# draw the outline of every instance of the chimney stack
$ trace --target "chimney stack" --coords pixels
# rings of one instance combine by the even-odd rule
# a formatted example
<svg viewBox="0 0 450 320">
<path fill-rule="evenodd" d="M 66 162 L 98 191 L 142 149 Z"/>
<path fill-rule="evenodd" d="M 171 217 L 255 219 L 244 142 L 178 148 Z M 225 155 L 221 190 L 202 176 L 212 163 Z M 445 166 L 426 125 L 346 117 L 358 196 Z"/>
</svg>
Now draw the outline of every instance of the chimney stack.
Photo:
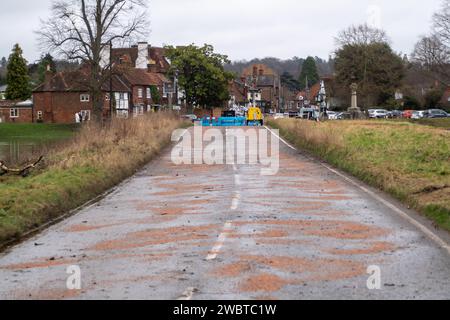
<svg viewBox="0 0 450 320">
<path fill-rule="evenodd" d="M 111 59 L 111 45 L 109 44 L 103 44 L 103 49 L 102 47 L 101 54 L 100 67 L 104 69 L 108 67 L 109 67 Z"/>
<path fill-rule="evenodd" d="M 149 47 L 147 42 L 139 42 L 138 45 L 138 56 L 136 62 L 136 68 L 139 69 L 146 69 L 148 68 L 149 60 L 149 51 L 148 49 Z"/>
</svg>

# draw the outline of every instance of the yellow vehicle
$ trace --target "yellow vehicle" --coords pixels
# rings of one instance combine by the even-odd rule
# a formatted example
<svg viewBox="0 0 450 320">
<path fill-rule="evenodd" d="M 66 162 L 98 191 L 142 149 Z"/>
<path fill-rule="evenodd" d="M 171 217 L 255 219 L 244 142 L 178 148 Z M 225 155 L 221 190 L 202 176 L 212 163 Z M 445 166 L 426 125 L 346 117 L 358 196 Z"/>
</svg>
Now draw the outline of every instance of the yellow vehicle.
<svg viewBox="0 0 450 320">
<path fill-rule="evenodd" d="M 255 126 L 259 125 L 263 126 L 264 124 L 264 117 L 260 108 L 253 106 L 248 109 L 246 123 L 249 126 Z"/>
</svg>

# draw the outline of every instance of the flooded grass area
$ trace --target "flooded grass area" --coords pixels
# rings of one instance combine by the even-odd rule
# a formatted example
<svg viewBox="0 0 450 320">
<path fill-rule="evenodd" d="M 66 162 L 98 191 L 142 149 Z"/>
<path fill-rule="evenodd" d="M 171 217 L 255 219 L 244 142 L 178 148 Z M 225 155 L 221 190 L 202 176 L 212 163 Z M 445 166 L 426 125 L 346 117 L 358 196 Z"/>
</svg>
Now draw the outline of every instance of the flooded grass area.
<svg viewBox="0 0 450 320">
<path fill-rule="evenodd" d="M 10 165 L 17 165 L 28 161 L 32 158 L 48 153 L 49 151 L 58 147 L 73 136 L 78 129 L 78 126 L 74 125 L 38 124 L 0 124 L 0 160 L 4 161 Z"/>
</svg>

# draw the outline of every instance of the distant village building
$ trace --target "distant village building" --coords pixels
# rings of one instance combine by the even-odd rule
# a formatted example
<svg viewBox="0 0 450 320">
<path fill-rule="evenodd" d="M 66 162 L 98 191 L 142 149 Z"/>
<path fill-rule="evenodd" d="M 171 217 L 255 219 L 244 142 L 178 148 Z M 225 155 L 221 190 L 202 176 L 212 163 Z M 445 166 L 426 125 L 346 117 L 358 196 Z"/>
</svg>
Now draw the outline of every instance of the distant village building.
<svg viewBox="0 0 450 320">
<path fill-rule="evenodd" d="M 275 111 L 280 110 L 281 105 L 280 96 L 280 91 L 281 83 L 279 75 L 269 67 L 263 64 L 254 64 L 244 69 L 241 77 L 245 82 L 248 85 L 253 89 L 259 90 L 261 94 L 261 99 L 258 103 L 258 105 L 265 113 L 269 113 L 271 111 Z"/>
<path fill-rule="evenodd" d="M 112 105 L 115 116 L 122 117 L 138 116 L 157 108 L 161 105 L 167 105 L 175 103 L 172 82 L 166 77 L 170 64 L 165 57 L 163 48 L 152 47 L 147 43 L 143 42 L 129 48 L 110 48 L 106 46 L 102 56 L 102 66 L 107 66 L 112 58 L 113 66 L 112 78 L 106 81 L 102 88 L 104 105 L 103 114 L 108 117 L 111 113 L 110 99 L 113 98 Z M 90 120 L 93 107 L 93 103 L 88 85 L 89 71 L 85 66 L 75 71 L 68 71 L 60 72 L 54 75 L 47 74 L 45 82 L 33 90 L 34 110 L 34 118 L 36 122 L 51 123 L 68 123 L 81 122 Z M 151 93 L 157 90 L 159 101 Z"/>
<path fill-rule="evenodd" d="M 262 109 L 264 113 L 278 112 L 281 110 L 286 110 L 296 107 L 295 99 L 296 94 L 287 88 L 282 86 L 279 75 L 266 65 L 262 64 L 254 64 L 244 69 L 239 80 L 235 79 L 230 84 L 230 106 L 237 106 L 246 107 L 253 102 Z"/>
<path fill-rule="evenodd" d="M 321 83 L 323 80 L 327 93 L 327 106 L 329 110 L 333 110 L 337 108 L 341 108 L 343 105 L 341 99 L 337 98 L 334 91 L 334 78 L 331 76 L 325 76 L 320 78 L 319 82 L 316 83 L 309 88 L 307 88 L 297 93 L 296 98 L 299 108 L 301 108 L 310 105 L 317 105 L 317 99 L 319 95 L 321 88 Z"/>
</svg>

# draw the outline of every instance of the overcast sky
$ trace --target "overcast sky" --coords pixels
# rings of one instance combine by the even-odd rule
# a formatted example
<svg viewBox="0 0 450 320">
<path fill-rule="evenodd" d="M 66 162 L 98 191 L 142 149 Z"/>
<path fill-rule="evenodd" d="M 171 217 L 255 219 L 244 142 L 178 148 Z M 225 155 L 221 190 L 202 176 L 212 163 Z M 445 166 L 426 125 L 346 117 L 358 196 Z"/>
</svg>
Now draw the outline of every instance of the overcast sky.
<svg viewBox="0 0 450 320">
<path fill-rule="evenodd" d="M 177 45 L 193 43 L 199 44 L 208 43 L 213 44 L 217 51 L 229 55 L 230 59 L 235 60 L 272 56 L 285 59 L 295 56 L 302 57 L 313 55 L 327 58 L 334 48 L 334 38 L 338 32 L 349 25 L 367 22 L 379 24 L 389 33 L 394 50 L 410 54 L 419 36 L 428 32 L 432 13 L 439 9 L 441 0 L 254 0 L 150 0 L 151 35 L 148 41 L 153 45 L 172 44 Z M 26 58 L 31 62 L 39 57 L 36 37 L 33 31 L 38 30 L 40 18 L 46 18 L 49 14 L 51 0 L 1 0 L 2 6 L 0 13 L 0 56 L 8 56 L 14 43 L 19 42 L 24 50 Z"/>
</svg>

